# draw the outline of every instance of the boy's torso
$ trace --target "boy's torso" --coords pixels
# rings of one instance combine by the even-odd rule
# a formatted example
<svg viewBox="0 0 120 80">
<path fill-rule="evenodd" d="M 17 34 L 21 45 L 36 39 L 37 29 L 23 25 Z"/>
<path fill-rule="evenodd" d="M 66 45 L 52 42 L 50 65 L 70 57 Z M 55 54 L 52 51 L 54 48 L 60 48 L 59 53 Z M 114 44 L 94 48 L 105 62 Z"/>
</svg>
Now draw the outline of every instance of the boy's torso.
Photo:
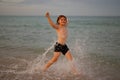
<svg viewBox="0 0 120 80">
<path fill-rule="evenodd" d="M 68 33 L 67 27 L 61 27 L 56 30 L 58 38 L 58 42 L 62 44 L 65 44 L 67 39 Z"/>
</svg>

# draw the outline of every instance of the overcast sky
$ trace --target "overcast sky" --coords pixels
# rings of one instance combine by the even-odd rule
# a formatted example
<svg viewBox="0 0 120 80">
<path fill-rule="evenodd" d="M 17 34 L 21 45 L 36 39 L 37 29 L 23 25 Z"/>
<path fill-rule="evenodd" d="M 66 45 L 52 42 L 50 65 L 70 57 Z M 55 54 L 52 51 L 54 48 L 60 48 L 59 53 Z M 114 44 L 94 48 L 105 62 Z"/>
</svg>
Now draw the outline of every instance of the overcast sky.
<svg viewBox="0 0 120 80">
<path fill-rule="evenodd" d="M 31 16 L 29 15 L 35 16 L 39 16 L 44 15 L 46 11 L 48 11 L 52 14 L 50 15 L 57 15 L 62 14 L 66 15 L 83 16 L 120 16 L 120 0 L 0 0 L 0 15 L 26 15 Z"/>
</svg>

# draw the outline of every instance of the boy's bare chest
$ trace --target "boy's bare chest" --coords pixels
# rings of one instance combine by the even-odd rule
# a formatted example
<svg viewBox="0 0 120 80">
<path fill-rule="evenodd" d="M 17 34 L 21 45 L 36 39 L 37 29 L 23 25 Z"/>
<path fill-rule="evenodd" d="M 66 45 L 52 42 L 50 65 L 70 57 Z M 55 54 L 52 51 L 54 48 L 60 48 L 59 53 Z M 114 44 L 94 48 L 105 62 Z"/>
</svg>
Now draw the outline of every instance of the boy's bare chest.
<svg viewBox="0 0 120 80">
<path fill-rule="evenodd" d="M 61 28 L 57 31 L 59 35 L 60 34 L 63 34 L 64 35 L 68 33 L 68 32 L 67 28 Z"/>
</svg>

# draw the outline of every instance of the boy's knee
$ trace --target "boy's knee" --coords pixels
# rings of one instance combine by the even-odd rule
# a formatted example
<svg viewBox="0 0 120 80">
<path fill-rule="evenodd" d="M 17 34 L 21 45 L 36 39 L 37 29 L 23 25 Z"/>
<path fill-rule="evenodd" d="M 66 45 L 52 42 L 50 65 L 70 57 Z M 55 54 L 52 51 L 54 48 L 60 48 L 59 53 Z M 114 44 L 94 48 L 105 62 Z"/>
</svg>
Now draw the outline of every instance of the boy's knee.
<svg viewBox="0 0 120 80">
<path fill-rule="evenodd" d="M 55 58 L 51 61 L 54 62 L 55 62 L 59 59 L 57 58 Z"/>
</svg>

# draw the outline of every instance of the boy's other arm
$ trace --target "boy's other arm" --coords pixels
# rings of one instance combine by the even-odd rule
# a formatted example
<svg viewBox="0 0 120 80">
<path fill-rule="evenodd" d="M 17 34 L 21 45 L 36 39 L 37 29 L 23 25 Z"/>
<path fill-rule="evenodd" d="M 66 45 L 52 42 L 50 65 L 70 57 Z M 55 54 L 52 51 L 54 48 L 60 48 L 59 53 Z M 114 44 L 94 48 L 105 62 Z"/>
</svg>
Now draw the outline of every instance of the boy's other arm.
<svg viewBox="0 0 120 80">
<path fill-rule="evenodd" d="M 49 23 L 53 28 L 58 29 L 58 26 L 57 25 L 53 23 L 52 18 L 51 20 L 50 15 L 48 11 L 46 14 L 46 18 L 47 17 Z"/>
</svg>

